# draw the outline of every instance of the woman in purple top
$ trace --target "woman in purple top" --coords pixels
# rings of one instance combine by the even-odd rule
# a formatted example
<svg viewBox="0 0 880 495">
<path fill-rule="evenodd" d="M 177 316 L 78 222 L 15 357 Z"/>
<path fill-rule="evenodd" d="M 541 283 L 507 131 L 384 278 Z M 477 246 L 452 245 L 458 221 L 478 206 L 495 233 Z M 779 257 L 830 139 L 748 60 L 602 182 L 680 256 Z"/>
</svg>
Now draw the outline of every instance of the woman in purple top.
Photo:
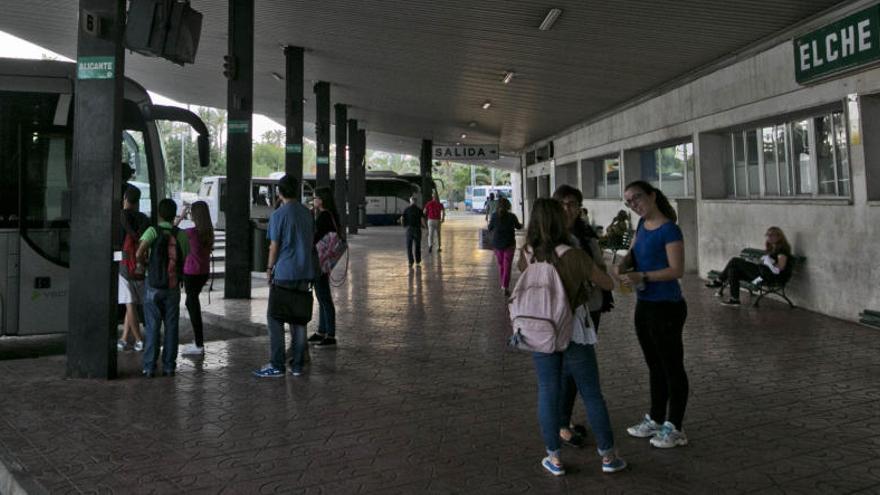
<svg viewBox="0 0 880 495">
<path fill-rule="evenodd" d="M 682 277 L 684 269 L 684 249 L 682 232 L 676 223 L 677 214 L 663 193 L 644 180 L 628 184 L 624 192 L 625 204 L 640 217 L 630 251 L 615 271 L 621 284 L 638 289 L 635 316 L 636 331 L 649 371 L 651 403 L 650 412 L 637 424 L 626 430 L 631 436 L 651 439 L 650 444 L 661 449 L 686 445 L 688 441 L 682 426 L 689 390 L 688 380 L 683 361 L 682 333 L 687 314 L 687 307 L 682 295 L 678 280 Z"/>
<path fill-rule="evenodd" d="M 197 201 L 190 206 L 191 218 L 196 225 L 186 230 L 189 241 L 189 252 L 186 258 L 183 271 L 186 296 L 186 306 L 193 329 L 194 337 L 194 342 L 184 347 L 182 351 L 182 355 L 204 355 L 203 326 L 199 295 L 210 276 L 210 258 L 214 241 L 214 233 L 209 211 L 207 204 L 203 201 Z"/>
</svg>

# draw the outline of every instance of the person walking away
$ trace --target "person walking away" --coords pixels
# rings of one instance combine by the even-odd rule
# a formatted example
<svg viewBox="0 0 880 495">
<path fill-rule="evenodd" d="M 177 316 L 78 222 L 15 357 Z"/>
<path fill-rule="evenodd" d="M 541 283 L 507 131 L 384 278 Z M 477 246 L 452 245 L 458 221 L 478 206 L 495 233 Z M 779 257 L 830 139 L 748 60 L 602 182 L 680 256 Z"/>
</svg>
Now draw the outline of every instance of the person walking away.
<svg viewBox="0 0 880 495">
<path fill-rule="evenodd" d="M 150 224 L 149 218 L 138 210 L 142 191 L 136 187 L 128 185 L 123 196 L 123 208 L 121 218 L 123 241 L 122 260 L 119 265 L 118 290 L 119 304 L 125 304 L 125 313 L 122 336 L 117 343 L 117 348 L 120 352 L 126 349 L 128 340 L 130 334 L 134 340 L 133 349 L 139 352 L 143 350 L 144 346 L 138 314 L 138 306 L 143 304 L 145 269 L 144 264 L 139 262 L 137 258 L 137 251 L 141 237 Z"/>
<path fill-rule="evenodd" d="M 495 193 L 490 193 L 485 203 L 485 220 L 488 222 L 490 219 L 492 214 L 494 214 L 497 208 L 497 202 L 495 198 Z"/>
<path fill-rule="evenodd" d="M 771 226 L 765 233 L 765 254 L 761 259 L 761 264 L 754 263 L 738 257 L 731 258 L 726 265 L 717 280 L 706 284 L 709 288 L 719 288 L 717 295 L 722 296 L 724 283 L 728 283 L 730 290 L 730 297 L 722 302 L 723 305 L 736 306 L 740 305 L 740 281 L 751 281 L 757 285 L 763 282 L 776 283 L 784 283 L 791 277 L 792 265 L 788 262 L 792 255 L 792 249 L 784 233 L 779 227 Z"/>
<path fill-rule="evenodd" d="M 644 181 L 635 181 L 626 186 L 624 196 L 626 205 L 640 217 L 630 250 L 619 265 L 614 267 L 615 274 L 622 284 L 638 289 L 635 313 L 635 327 L 649 372 L 651 403 L 650 412 L 637 424 L 626 430 L 631 436 L 650 439 L 651 445 L 660 448 L 671 448 L 689 443 L 682 427 L 689 391 L 689 384 L 684 365 L 682 334 L 687 314 L 687 308 L 678 280 L 684 274 L 684 251 L 683 234 L 677 224 L 677 215 L 663 192 Z"/>
<path fill-rule="evenodd" d="M 499 271 L 501 290 L 506 296 L 510 295 L 509 286 L 513 256 L 516 247 L 515 230 L 522 229 L 522 225 L 516 216 L 510 212 L 511 205 L 506 198 L 500 198 L 497 210 L 490 219 L 488 229 L 492 234 L 492 245 Z"/>
<path fill-rule="evenodd" d="M 538 416 L 547 455 L 541 462 L 542 467 L 555 476 L 566 474 L 560 455 L 559 395 L 561 378 L 565 369 L 573 376 L 583 400 L 591 427 L 595 433 L 598 452 L 602 459 L 602 472 L 611 473 L 623 470 L 628 464 L 617 454 L 608 412 L 601 390 L 595 348 L 595 333 L 575 325 L 570 343 L 564 352 L 545 353 L 537 352 L 532 353 L 538 381 Z M 558 201 L 546 197 L 536 200 L 530 216 L 525 245 L 518 260 L 520 271 L 526 271 L 531 263 L 537 261 L 548 262 L 554 265 L 564 288 L 570 309 L 586 303 L 587 293 L 583 288 L 585 283 L 592 283 L 604 289 L 612 288 L 613 280 L 597 266 L 582 249 L 568 249 L 569 235 L 566 228 L 563 210 Z M 564 247 L 560 256 L 558 247 Z M 513 297 L 518 297 L 516 288 Z"/>
<path fill-rule="evenodd" d="M 417 265 L 421 263 L 421 238 L 422 228 L 426 226 L 424 214 L 421 208 L 417 205 L 415 196 L 410 196 L 410 206 L 405 209 L 401 218 L 402 225 L 406 228 L 406 248 L 409 267 L 412 268 L 414 261 Z"/>
<path fill-rule="evenodd" d="M 214 232 L 208 205 L 203 201 L 196 201 L 190 206 L 189 211 L 194 226 L 185 230 L 188 239 L 189 253 L 186 258 L 183 270 L 186 298 L 185 305 L 193 328 L 194 342 L 184 347 L 181 355 L 199 356 L 204 355 L 204 345 L 203 322 L 199 297 L 202 290 L 210 276 L 210 259 L 214 241 Z"/>
<path fill-rule="evenodd" d="M 316 280 L 315 287 L 315 294 L 319 304 L 319 323 L 318 330 L 307 340 L 319 347 L 332 347 L 336 345 L 336 313 L 330 283 L 330 274 L 322 272 Z M 314 198 L 315 230 L 313 242 L 315 246 L 327 233 L 334 232 L 338 235 L 344 235 L 338 227 L 340 219 L 331 190 L 327 187 L 321 187 L 316 189 Z"/>
<path fill-rule="evenodd" d="M 437 253 L 441 251 L 441 225 L 445 220 L 445 209 L 439 199 L 437 191 L 435 190 L 430 201 L 424 206 L 424 213 L 427 219 L 428 239 L 428 253 L 431 253 L 436 238 Z"/>
<path fill-rule="evenodd" d="M 159 354 L 158 342 L 161 328 L 164 322 L 165 332 L 162 350 L 163 373 L 167 376 L 175 375 L 178 346 L 180 287 L 182 281 L 184 261 L 189 252 L 189 240 L 186 233 L 172 226 L 177 209 L 176 203 L 172 199 L 166 198 L 160 201 L 158 207 L 158 224 L 147 229 L 141 237 L 137 255 L 138 260 L 146 260 L 149 252 L 149 262 L 147 266 L 146 289 L 144 308 L 146 323 L 146 341 L 142 372 L 143 376 L 150 378 L 154 377 L 156 364 Z"/>
<path fill-rule="evenodd" d="M 553 199 L 559 201 L 564 211 L 566 227 L 569 233 L 571 245 L 584 251 L 603 273 L 608 273 L 602 252 L 598 244 L 598 236 L 584 218 L 582 206 L 583 197 L 580 190 L 569 185 L 560 185 L 553 194 Z M 563 372 L 560 396 L 560 438 L 567 444 L 580 448 L 585 444 L 586 428 L 582 425 L 572 424 L 572 416 L 577 394 L 577 388 L 572 374 Z M 591 286 L 586 306 L 594 331 L 598 334 L 601 313 L 609 311 L 613 306 L 613 299 L 610 291 Z"/>
<path fill-rule="evenodd" d="M 267 274 L 270 285 L 291 289 L 306 290 L 315 278 L 317 267 L 313 244 L 314 238 L 314 219 L 310 211 L 296 199 L 296 193 L 300 187 L 299 181 L 288 174 L 279 179 L 278 190 L 282 204 L 270 217 L 267 236 L 270 242 L 267 270 Z M 274 319 L 267 309 L 267 323 L 270 342 L 270 362 L 252 373 L 256 376 L 262 378 L 280 377 L 285 375 L 285 364 L 284 322 Z M 303 372 L 306 346 L 306 325 L 291 324 L 292 349 L 291 372 L 292 376 L 300 376 Z"/>
</svg>

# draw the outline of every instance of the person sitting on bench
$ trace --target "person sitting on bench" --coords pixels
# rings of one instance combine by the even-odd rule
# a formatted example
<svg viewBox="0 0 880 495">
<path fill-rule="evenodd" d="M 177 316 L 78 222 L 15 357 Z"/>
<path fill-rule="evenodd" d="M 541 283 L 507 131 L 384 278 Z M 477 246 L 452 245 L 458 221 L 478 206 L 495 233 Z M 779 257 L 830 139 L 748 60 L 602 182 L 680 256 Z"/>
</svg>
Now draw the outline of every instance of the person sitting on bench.
<svg viewBox="0 0 880 495">
<path fill-rule="evenodd" d="M 723 287 L 726 282 L 730 289 L 730 297 L 721 303 L 730 306 L 739 305 L 740 280 L 751 281 L 755 286 L 764 283 L 774 283 L 787 281 L 791 274 L 791 247 L 782 230 L 774 226 L 767 228 L 765 246 L 766 253 L 761 259 L 761 264 L 753 263 L 742 258 L 738 257 L 731 258 L 717 279 L 706 284 L 707 287 L 719 288 L 719 295 L 723 294 Z"/>
</svg>

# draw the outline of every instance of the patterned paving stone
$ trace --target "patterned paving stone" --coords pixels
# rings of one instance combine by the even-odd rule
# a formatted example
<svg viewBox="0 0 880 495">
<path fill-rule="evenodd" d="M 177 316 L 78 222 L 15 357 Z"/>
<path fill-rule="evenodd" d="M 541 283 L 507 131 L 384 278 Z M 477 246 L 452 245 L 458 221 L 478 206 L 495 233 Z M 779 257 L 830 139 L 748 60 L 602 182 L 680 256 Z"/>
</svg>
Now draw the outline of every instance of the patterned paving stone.
<svg viewBox="0 0 880 495">
<path fill-rule="evenodd" d="M 214 292 L 210 305 L 203 295 L 208 341 L 205 358 L 180 358 L 177 376 L 140 379 L 137 353 L 120 353 L 120 379 L 112 381 L 66 380 L 57 340 L 47 343 L 48 353 L 30 355 L 26 342 L 7 352 L 0 341 L 0 357 L 28 357 L 0 360 L 0 461 L 34 493 L 355 494 L 556 494 L 581 492 L 614 494 L 877 493 L 880 487 L 880 334 L 871 329 L 770 302 L 760 308 L 723 308 L 694 275 L 683 280 L 690 313 L 685 330 L 685 350 L 692 391 L 685 427 L 691 441 L 687 447 L 663 452 L 625 434 L 625 427 L 640 418 L 648 407 L 647 373 L 632 327 L 633 299 L 617 295 L 617 309 L 603 316 L 598 350 L 602 382 L 618 446 L 632 468 L 615 476 L 603 475 L 592 438 L 584 449 L 565 449 L 568 476 L 553 479 L 538 466 L 543 452 L 537 422 L 535 377 L 529 357 L 506 349 L 507 315 L 491 252 L 475 250 L 479 217 L 455 217 L 445 224 L 443 253 L 425 256 L 422 267 L 408 271 L 403 252 L 403 231 L 394 227 L 370 228 L 351 239 L 352 253 L 347 284 L 334 289 L 338 315 L 338 349 L 313 349 L 305 376 L 260 381 L 249 374 L 268 359 L 265 317 L 268 289 L 256 278 L 251 301 L 225 301 Z M 583 407 L 578 404 L 575 417 L 583 421 Z"/>
</svg>

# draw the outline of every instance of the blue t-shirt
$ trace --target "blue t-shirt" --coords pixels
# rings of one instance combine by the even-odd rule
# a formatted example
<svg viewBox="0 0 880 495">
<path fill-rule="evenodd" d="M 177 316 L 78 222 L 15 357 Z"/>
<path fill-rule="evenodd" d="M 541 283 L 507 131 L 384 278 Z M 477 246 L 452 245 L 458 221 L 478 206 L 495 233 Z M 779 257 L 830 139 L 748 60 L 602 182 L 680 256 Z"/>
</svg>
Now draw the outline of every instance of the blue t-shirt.
<svg viewBox="0 0 880 495">
<path fill-rule="evenodd" d="M 637 230 L 636 241 L 632 248 L 636 271 L 647 272 L 665 269 L 669 267 L 666 249 L 667 244 L 683 240 L 683 235 L 678 225 L 670 221 L 653 230 L 649 230 L 644 227 L 644 221 L 640 220 Z M 649 281 L 645 285 L 645 289 L 637 291 L 637 299 L 649 301 L 682 301 L 682 294 L 678 280 L 662 281 Z"/>
<path fill-rule="evenodd" d="M 299 202 L 291 201 L 274 211 L 270 218 L 267 236 L 270 241 L 276 241 L 279 245 L 278 255 L 274 267 L 274 281 L 283 282 L 301 280 L 311 280 L 315 278 L 315 265 L 312 252 L 313 250 L 314 220 L 309 210 Z"/>
</svg>

